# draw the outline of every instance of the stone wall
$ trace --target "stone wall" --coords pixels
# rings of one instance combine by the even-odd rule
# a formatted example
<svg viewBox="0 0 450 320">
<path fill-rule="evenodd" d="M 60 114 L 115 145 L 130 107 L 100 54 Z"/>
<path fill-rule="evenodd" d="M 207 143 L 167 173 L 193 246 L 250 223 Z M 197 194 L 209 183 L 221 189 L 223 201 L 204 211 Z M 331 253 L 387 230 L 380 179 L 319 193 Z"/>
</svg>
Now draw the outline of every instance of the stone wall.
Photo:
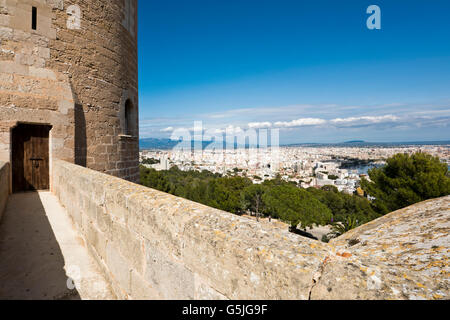
<svg viewBox="0 0 450 320">
<path fill-rule="evenodd" d="M 313 297 L 320 297 L 328 287 L 336 288 L 328 297 L 333 298 L 338 298 L 341 291 L 354 292 L 353 298 L 371 298 L 370 294 L 357 288 L 365 284 L 378 290 L 376 297 L 380 299 L 450 299 L 450 196 L 442 198 L 426 201 L 389 214 L 351 231 L 332 241 L 332 245 L 341 252 L 347 251 L 354 254 L 344 262 L 338 261 L 325 267 L 324 274 L 319 284 L 314 292 Z"/>
<path fill-rule="evenodd" d="M 0 160 L 0 221 L 1 221 L 4 210 L 6 206 L 10 191 L 9 176 L 10 171 L 9 170 L 9 163 L 1 162 Z"/>
<path fill-rule="evenodd" d="M 75 163 L 131 181 L 139 181 L 138 111 L 137 4 L 137 0 L 90 0 L 86 1 L 66 0 L 63 3 L 64 10 L 55 9 L 55 17 L 54 24 L 57 29 L 56 39 L 50 41 L 51 57 L 50 68 L 59 72 L 69 74 L 75 101 L 75 134 L 76 138 L 75 149 Z M 65 10 L 71 5 L 80 6 L 80 29 L 70 29 L 66 27 L 68 15 Z M 134 126 L 130 132 L 125 131 L 125 106 L 127 99 L 132 102 L 134 112 L 131 115 Z"/>
<path fill-rule="evenodd" d="M 0 160 L 10 161 L 10 130 L 19 123 L 48 124 L 53 126 L 50 136 L 51 157 L 65 160 L 132 181 L 138 181 L 138 132 L 137 33 L 137 0 L 84 0 L 0 0 Z M 133 124 L 130 130 L 125 130 L 125 105 L 127 100 L 131 101 L 133 107 L 129 117 Z M 69 26 L 69 19 L 77 18 L 70 9 L 75 4 L 79 9 L 79 27 Z M 37 29 L 33 31 L 31 20 L 32 7 L 37 7 Z"/>
<path fill-rule="evenodd" d="M 268 223 L 261 224 L 256 221 L 214 209 L 62 161 L 55 161 L 53 165 L 53 190 L 83 236 L 88 247 L 114 288 L 116 295 L 122 299 L 417 299 L 450 299 L 448 279 L 450 196 L 396 212 L 339 238 L 331 245 L 301 237 Z"/>
<path fill-rule="evenodd" d="M 23 123 L 44 124 L 53 126 L 50 139 L 51 147 L 51 156 L 71 161 L 74 159 L 74 125 L 73 121 L 74 101 L 68 75 L 49 68 L 51 54 L 50 41 L 56 39 L 56 30 L 51 21 L 55 17 L 51 7 L 47 5 L 45 1 L 23 0 L 19 2 L 15 0 L 0 0 L 0 160 L 10 161 L 11 154 L 10 137 L 11 131 L 19 122 Z M 38 30 L 31 30 L 31 6 L 36 6 L 38 10 Z"/>
<path fill-rule="evenodd" d="M 0 161 L 12 162 L 11 132 L 20 123 L 48 125 L 52 126 L 49 139 L 50 144 L 49 159 L 58 158 L 73 162 L 75 154 L 74 99 L 71 87 L 69 75 L 50 68 L 51 52 L 50 42 L 56 39 L 57 30 L 52 22 L 56 16 L 53 11 L 54 7 L 43 0 L 23 0 L 19 2 L 15 0 L 0 0 Z M 31 30 L 31 9 L 33 5 L 38 9 L 37 30 Z"/>
<path fill-rule="evenodd" d="M 261 226 L 255 221 L 217 210 L 138 185 L 57 160 L 53 168 L 53 190 L 67 210 L 86 240 L 88 246 L 112 283 L 119 298 L 147 299 L 308 299 L 314 275 L 330 251 L 327 245 L 301 238 L 286 231 L 275 230 L 268 226 Z"/>
</svg>

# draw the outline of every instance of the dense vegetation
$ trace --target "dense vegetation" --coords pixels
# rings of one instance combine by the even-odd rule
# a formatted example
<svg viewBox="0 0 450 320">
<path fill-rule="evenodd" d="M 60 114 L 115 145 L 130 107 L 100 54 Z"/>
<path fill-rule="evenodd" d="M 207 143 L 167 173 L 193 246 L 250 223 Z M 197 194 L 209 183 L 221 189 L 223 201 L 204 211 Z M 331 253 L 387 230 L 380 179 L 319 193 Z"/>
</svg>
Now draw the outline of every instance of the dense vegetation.
<svg viewBox="0 0 450 320">
<path fill-rule="evenodd" d="M 141 183 L 146 186 L 216 208 L 237 214 L 242 214 L 250 212 L 259 216 L 278 218 L 291 224 L 294 228 L 298 226 L 304 229 L 314 224 L 323 225 L 335 222 L 345 222 L 348 215 L 357 217 L 360 224 L 369 221 L 376 216 L 367 199 L 338 192 L 335 187 L 325 187 L 320 190 L 312 188 L 307 190 L 299 188 L 295 184 L 286 182 L 279 178 L 265 182 L 259 185 L 253 184 L 250 179 L 237 176 L 226 177 L 206 171 L 201 172 L 193 171 L 184 172 L 175 167 L 167 171 L 158 171 L 141 167 Z"/>
<path fill-rule="evenodd" d="M 294 183 L 286 182 L 279 178 L 254 185 L 249 178 L 237 176 L 226 177 L 206 171 L 201 172 L 193 171 L 184 172 L 175 167 L 167 171 L 158 171 L 141 167 L 141 183 L 149 187 L 236 214 L 252 213 L 261 216 L 277 218 L 289 223 L 294 229 L 298 227 L 305 229 L 315 224 L 320 225 L 333 224 L 333 235 L 336 236 L 387 213 L 420 201 L 450 194 L 450 179 L 447 172 L 447 166 L 436 159 L 421 152 L 411 156 L 400 154 L 389 159 L 385 167 L 373 169 L 368 173 L 372 182 L 363 179 L 362 186 L 367 194 L 375 198 L 371 203 L 366 197 L 341 193 L 335 186 L 326 186 L 320 189 L 313 188 L 301 189 Z"/>
<path fill-rule="evenodd" d="M 142 159 L 142 164 L 152 165 L 157 164 L 161 163 L 159 162 L 161 161 L 153 158 L 147 158 L 143 160 Z"/>
<path fill-rule="evenodd" d="M 387 165 L 381 168 L 375 168 L 369 171 L 370 182 L 366 180 L 362 180 L 362 187 L 368 194 L 375 198 L 372 205 L 379 213 L 384 214 L 400 209 L 425 200 L 445 196 L 450 194 L 450 179 L 448 176 L 448 168 L 446 164 L 440 162 L 439 158 L 432 156 L 428 154 L 419 152 L 412 155 L 402 154 L 398 154 L 387 160 Z"/>
</svg>

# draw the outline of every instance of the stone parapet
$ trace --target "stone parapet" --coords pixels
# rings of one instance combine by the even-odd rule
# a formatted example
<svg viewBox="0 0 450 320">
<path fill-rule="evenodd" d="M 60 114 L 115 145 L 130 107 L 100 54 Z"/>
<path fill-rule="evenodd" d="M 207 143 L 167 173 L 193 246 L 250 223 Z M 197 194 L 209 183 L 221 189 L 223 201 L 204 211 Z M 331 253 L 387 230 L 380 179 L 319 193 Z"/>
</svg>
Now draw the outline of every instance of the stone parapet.
<svg viewBox="0 0 450 320">
<path fill-rule="evenodd" d="M 111 284 L 117 296 L 122 299 L 381 299 L 449 299 L 448 276 L 448 223 L 440 228 L 434 224 L 449 219 L 449 197 L 411 207 L 392 214 L 354 231 L 329 244 L 305 238 L 273 226 L 218 210 L 62 161 L 56 160 L 53 164 L 52 190 L 64 205 Z M 409 232 L 409 223 L 417 224 L 416 219 L 424 219 L 425 226 L 439 233 L 436 240 L 432 234 L 417 237 L 417 251 L 422 246 L 436 251 L 436 256 L 414 255 L 414 248 L 408 247 L 409 237 L 401 238 L 394 236 L 402 233 L 401 225 Z M 437 267 L 426 281 L 415 281 L 431 270 L 401 266 L 401 257 L 415 260 L 417 265 L 428 262 Z M 409 255 L 389 255 L 390 250 L 398 247 L 402 250 L 412 250 Z M 410 216 L 395 228 L 394 221 L 406 211 Z M 396 233 L 387 238 L 392 227 Z M 446 237 L 438 236 L 447 231 Z"/>
<path fill-rule="evenodd" d="M 449 263 L 450 253 L 450 196 L 423 202 L 389 214 L 351 231 L 332 241 L 331 244 L 339 251 L 350 251 L 354 256 L 347 261 L 346 265 L 341 264 L 331 265 L 327 277 L 322 279 L 320 287 L 324 289 L 328 286 L 339 288 L 347 287 L 350 293 L 358 283 L 369 280 L 368 285 L 378 289 L 377 297 L 381 299 L 449 299 L 450 277 L 450 267 Z M 355 295 L 351 298 L 367 298 L 365 292 L 358 292 L 359 297 Z M 335 281 L 339 276 L 343 280 L 339 282 Z M 334 293 L 333 298 L 337 297 L 338 292 Z M 345 278 L 352 280 L 346 283 Z"/>
</svg>

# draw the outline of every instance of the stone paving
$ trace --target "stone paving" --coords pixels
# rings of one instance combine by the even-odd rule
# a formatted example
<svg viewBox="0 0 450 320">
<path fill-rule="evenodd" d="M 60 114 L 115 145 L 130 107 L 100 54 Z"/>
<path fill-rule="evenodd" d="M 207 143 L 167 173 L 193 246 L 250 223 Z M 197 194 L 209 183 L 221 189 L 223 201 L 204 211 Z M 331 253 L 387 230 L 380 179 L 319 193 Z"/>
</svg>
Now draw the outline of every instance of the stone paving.
<svg viewBox="0 0 450 320">
<path fill-rule="evenodd" d="M 0 299 L 39 300 L 72 300 L 85 299 L 90 300 L 115 298 L 108 283 L 101 274 L 97 264 L 89 254 L 83 240 L 74 228 L 65 210 L 59 203 L 56 197 L 49 192 L 32 192 L 10 195 L 7 207 L 0 225 Z"/>
</svg>

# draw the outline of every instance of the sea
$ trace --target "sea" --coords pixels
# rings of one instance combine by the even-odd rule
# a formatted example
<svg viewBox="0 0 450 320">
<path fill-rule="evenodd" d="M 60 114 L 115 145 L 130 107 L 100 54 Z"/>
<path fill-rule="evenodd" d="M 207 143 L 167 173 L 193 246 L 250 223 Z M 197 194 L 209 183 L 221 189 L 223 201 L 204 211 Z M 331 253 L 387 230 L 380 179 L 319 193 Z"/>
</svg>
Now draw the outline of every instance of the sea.
<svg viewBox="0 0 450 320">
<path fill-rule="evenodd" d="M 356 170 L 359 175 L 365 174 L 366 175 L 367 175 L 369 170 L 373 168 L 379 168 L 383 166 L 382 164 L 366 164 L 362 165 L 357 165 L 344 168 L 350 171 L 352 171 Z"/>
<path fill-rule="evenodd" d="M 360 175 L 364 174 L 367 175 L 369 170 L 373 168 L 379 168 L 385 165 L 381 164 L 375 164 L 371 163 L 373 164 L 356 165 L 356 166 L 347 167 L 344 169 L 350 170 L 348 171 L 357 170 L 358 174 Z M 450 172 L 450 164 L 447 164 L 448 169 Z"/>
</svg>

